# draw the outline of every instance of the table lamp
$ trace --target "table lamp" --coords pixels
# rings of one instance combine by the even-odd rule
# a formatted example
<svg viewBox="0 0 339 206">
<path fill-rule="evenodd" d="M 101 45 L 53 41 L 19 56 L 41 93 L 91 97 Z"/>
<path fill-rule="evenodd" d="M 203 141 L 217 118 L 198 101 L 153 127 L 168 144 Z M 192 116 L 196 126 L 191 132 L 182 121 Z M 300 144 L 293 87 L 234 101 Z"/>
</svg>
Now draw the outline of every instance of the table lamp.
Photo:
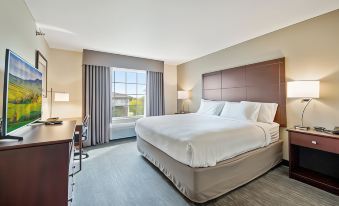
<svg viewBox="0 0 339 206">
<path fill-rule="evenodd" d="M 187 91 L 178 91 L 178 98 L 177 99 L 182 100 L 185 101 L 183 100 L 189 99 L 189 92 Z M 182 104 L 182 109 L 181 113 L 184 113 L 184 101 Z"/>
<path fill-rule="evenodd" d="M 306 102 L 306 104 L 302 112 L 301 119 L 301 125 L 296 125 L 295 128 L 297 129 L 304 130 L 308 130 L 309 128 L 310 127 L 304 126 L 303 120 L 305 111 L 307 107 L 314 97 L 315 98 L 319 98 L 320 82 L 318 81 L 290 81 L 292 82 L 287 82 L 287 97 L 290 98 L 301 98 L 302 102 Z"/>
</svg>

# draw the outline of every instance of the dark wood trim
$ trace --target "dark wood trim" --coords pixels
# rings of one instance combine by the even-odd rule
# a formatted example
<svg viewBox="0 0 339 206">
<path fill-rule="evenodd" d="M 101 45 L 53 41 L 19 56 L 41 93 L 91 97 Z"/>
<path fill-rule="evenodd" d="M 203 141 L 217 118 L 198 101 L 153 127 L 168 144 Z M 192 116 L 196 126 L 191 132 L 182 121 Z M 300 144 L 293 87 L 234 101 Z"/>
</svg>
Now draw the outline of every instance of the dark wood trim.
<svg viewBox="0 0 339 206">
<path fill-rule="evenodd" d="M 22 136 L 24 141 L 6 142 L 4 141 L 0 142 L 0 151 L 14 149 L 24 148 L 29 147 L 46 145 L 53 144 L 70 143 L 73 139 L 73 135 L 75 131 L 76 121 L 64 121 L 63 124 L 57 125 L 45 125 L 41 124 L 37 125 L 31 125 L 27 126 L 21 130 L 12 135 Z M 24 133 L 23 131 L 29 131 Z"/>
<path fill-rule="evenodd" d="M 281 163 L 281 165 L 283 165 L 289 167 L 289 161 L 284 159 L 283 159 Z"/>
<path fill-rule="evenodd" d="M 2 141 L 0 144 L 0 205 L 18 205 L 33 206 L 37 205 L 64 206 L 68 206 L 68 200 L 72 197 L 73 185 L 73 139 L 75 127 L 75 121 L 73 122 L 66 122 L 62 125 L 49 126 L 45 125 L 40 125 L 25 131 L 24 139 L 21 143 L 16 142 L 10 146 Z"/>
<path fill-rule="evenodd" d="M 310 135 L 317 136 L 326 137 L 328 138 L 339 139 L 339 135 L 329 133 L 314 131 L 316 130 L 306 130 L 308 131 L 303 130 L 293 129 L 289 128 L 288 130 L 287 128 L 287 131 L 297 133 Z"/>
<path fill-rule="evenodd" d="M 279 123 L 281 127 L 286 127 L 287 123 L 286 112 L 286 91 L 285 68 L 285 58 L 281 58 L 272 60 L 246 65 L 226 69 L 202 74 L 202 98 L 210 100 L 237 101 L 252 101 L 261 102 L 278 103 L 278 109 L 274 121 Z"/>
<path fill-rule="evenodd" d="M 38 50 L 36 50 L 35 62 L 35 66 L 39 71 L 39 58 L 41 57 L 46 63 L 46 70 L 45 72 L 46 80 L 45 84 L 46 82 L 45 88 L 46 86 L 46 91 L 44 92 L 46 92 L 45 96 L 46 98 L 48 94 L 47 93 L 48 89 L 47 85 L 48 87 L 47 79 L 48 81 L 48 62 L 44 55 Z"/>
<path fill-rule="evenodd" d="M 338 173 L 332 171 L 337 171 L 337 160 L 338 154 L 336 149 L 337 147 L 339 151 L 339 138 L 330 134 L 325 134 L 318 132 L 312 131 L 303 131 L 292 129 L 288 129 L 289 135 L 289 177 L 301 181 L 332 193 L 339 195 L 339 180 Z M 312 158 L 312 162 L 305 165 L 305 157 L 307 157 L 306 160 Z M 320 158 L 316 161 L 321 161 L 322 166 L 318 166 L 316 162 L 315 164 L 316 158 Z M 311 141 L 316 141 L 311 145 Z M 330 146 L 328 143 L 331 139 Z M 314 140 L 316 136 L 318 138 Z M 302 159 L 302 154 L 304 154 Z"/>
<path fill-rule="evenodd" d="M 298 171 L 294 171 L 290 173 L 290 178 L 295 179 L 308 184 L 327 191 L 335 194 L 339 195 L 339 183 L 337 182 L 332 178 L 327 177 L 320 174 L 312 171 L 310 170 L 305 170 L 299 169 Z"/>
</svg>

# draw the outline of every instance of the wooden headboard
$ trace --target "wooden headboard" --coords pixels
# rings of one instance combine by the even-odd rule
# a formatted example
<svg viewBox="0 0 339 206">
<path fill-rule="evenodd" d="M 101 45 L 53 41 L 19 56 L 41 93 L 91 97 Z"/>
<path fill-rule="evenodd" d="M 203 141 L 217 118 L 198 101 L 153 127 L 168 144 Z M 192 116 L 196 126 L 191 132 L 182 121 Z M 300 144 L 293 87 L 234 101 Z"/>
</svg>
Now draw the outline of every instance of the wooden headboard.
<svg viewBox="0 0 339 206">
<path fill-rule="evenodd" d="M 237 67 L 214 72 L 208 73 L 202 75 L 203 87 L 202 95 L 204 99 L 213 100 L 236 101 L 250 101 L 261 102 L 278 103 L 278 109 L 275 118 L 275 122 L 279 123 L 281 127 L 286 127 L 287 123 L 286 116 L 286 93 L 285 70 L 285 58 L 282 58 L 273 60 Z"/>
</svg>

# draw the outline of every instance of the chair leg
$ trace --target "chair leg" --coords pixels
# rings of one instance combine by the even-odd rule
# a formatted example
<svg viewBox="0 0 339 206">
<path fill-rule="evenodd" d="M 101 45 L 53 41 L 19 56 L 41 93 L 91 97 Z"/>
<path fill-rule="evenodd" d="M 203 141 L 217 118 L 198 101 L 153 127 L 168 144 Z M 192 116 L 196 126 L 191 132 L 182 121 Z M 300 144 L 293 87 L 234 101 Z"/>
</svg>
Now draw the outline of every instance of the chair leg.
<svg viewBox="0 0 339 206">
<path fill-rule="evenodd" d="M 81 151 L 83 152 L 75 152 L 74 155 L 74 160 L 80 160 L 80 153 L 81 155 L 81 159 L 85 159 L 89 157 L 89 154 L 87 152 Z"/>
</svg>

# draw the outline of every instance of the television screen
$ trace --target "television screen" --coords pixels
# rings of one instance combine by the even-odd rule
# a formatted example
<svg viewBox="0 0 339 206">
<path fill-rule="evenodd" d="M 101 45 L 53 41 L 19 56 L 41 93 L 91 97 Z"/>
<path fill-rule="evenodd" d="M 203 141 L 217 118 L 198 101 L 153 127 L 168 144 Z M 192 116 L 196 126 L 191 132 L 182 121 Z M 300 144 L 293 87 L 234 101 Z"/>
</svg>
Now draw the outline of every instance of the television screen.
<svg viewBox="0 0 339 206">
<path fill-rule="evenodd" d="M 20 128 L 41 118 L 42 100 L 42 73 L 20 57 L 8 49 L 6 52 L 6 60 L 4 93 L 3 124 L 4 132 L 3 130 L 4 136 Z"/>
</svg>

